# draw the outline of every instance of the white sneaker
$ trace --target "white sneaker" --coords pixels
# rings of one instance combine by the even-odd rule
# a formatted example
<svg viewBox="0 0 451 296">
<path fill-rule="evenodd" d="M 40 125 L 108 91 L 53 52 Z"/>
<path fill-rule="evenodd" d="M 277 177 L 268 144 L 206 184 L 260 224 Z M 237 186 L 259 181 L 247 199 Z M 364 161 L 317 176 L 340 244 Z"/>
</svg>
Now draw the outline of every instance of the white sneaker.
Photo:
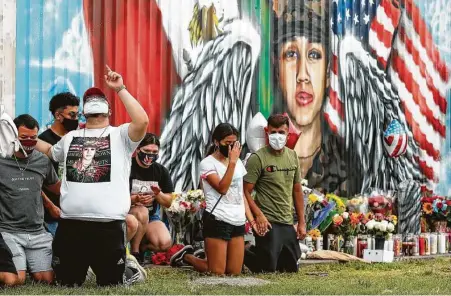
<svg viewBox="0 0 451 296">
<path fill-rule="evenodd" d="M 147 273 L 145 269 L 140 265 L 135 257 L 129 254 L 128 254 L 126 258 L 125 267 L 126 269 L 130 269 L 131 270 L 133 274 L 130 278 L 126 279 L 126 283 L 130 285 L 131 284 L 138 282 L 144 282 L 147 278 Z"/>
<path fill-rule="evenodd" d="M 89 266 L 86 278 L 86 281 L 95 281 L 96 277 L 96 276 L 92 269 L 91 270 L 91 266 L 90 268 Z"/>
</svg>

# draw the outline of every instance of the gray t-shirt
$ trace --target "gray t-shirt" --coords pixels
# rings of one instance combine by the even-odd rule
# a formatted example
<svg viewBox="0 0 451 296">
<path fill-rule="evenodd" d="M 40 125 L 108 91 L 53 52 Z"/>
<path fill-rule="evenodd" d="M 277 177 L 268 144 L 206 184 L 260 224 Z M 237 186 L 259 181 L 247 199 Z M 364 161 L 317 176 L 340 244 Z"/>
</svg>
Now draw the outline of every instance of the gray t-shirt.
<svg viewBox="0 0 451 296">
<path fill-rule="evenodd" d="M 43 225 L 44 221 L 44 209 L 41 195 L 41 191 L 43 184 L 48 185 L 56 184 L 59 180 L 57 175 L 49 158 L 38 151 L 34 151 L 31 155 L 27 167 L 27 159 L 18 159 L 18 163 L 22 169 L 28 167 L 24 172 L 20 171 L 14 158 L 0 158 L 0 232 L 39 234 L 45 230 Z"/>
</svg>

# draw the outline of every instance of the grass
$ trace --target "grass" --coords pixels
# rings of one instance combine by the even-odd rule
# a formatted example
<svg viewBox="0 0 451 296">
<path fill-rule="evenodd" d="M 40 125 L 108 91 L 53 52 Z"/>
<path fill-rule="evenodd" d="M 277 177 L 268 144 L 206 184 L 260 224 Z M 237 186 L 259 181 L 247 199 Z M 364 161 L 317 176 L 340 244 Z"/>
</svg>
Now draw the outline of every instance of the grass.
<svg viewBox="0 0 451 296">
<path fill-rule="evenodd" d="M 33 284 L 31 283 L 19 288 L 11 288 L 0 290 L 1 294 L 53 294 L 74 294 L 78 295 L 87 294 L 115 294 L 119 295 L 130 294 L 193 294 L 197 295 L 208 294 L 236 295 L 241 294 L 326 294 L 330 295 L 337 294 L 409 294 L 448 294 L 451 290 L 451 281 L 449 280 L 451 273 L 451 259 L 437 259 L 386 264 L 367 264 L 359 263 L 304 266 L 297 274 L 275 274 L 253 275 L 252 276 L 269 281 L 268 285 L 251 287 L 196 285 L 192 281 L 203 276 L 189 270 L 165 268 L 153 268 L 148 271 L 148 282 L 128 287 L 97 288 L 94 283 L 89 282 L 80 288 L 64 288 Z M 322 273 L 326 273 L 326 276 L 317 276 Z"/>
</svg>

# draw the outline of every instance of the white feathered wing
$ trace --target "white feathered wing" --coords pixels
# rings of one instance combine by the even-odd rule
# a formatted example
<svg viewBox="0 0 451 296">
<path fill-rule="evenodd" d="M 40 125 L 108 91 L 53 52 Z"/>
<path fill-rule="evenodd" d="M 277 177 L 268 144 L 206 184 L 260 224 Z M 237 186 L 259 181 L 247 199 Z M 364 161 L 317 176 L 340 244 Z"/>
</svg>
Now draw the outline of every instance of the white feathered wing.
<svg viewBox="0 0 451 296">
<path fill-rule="evenodd" d="M 174 182 L 176 191 L 188 190 L 197 187 L 199 183 L 199 165 L 204 156 L 206 146 L 210 143 L 211 134 L 215 126 L 223 122 L 232 123 L 240 132 L 241 141 L 244 145 L 246 128 L 252 117 L 251 103 L 252 81 L 255 66 L 260 50 L 260 37 L 250 24 L 242 20 L 236 20 L 224 27 L 224 32 L 216 38 L 206 43 L 200 53 L 194 66 L 193 71 L 188 74 L 174 96 L 169 117 L 162 131 L 161 139 L 160 162 L 167 168 Z"/>
<path fill-rule="evenodd" d="M 397 93 L 393 88 L 385 73 L 378 67 L 377 62 L 363 47 L 361 42 L 350 36 L 343 39 L 339 50 L 340 72 L 340 96 L 343 100 L 345 109 L 345 136 L 346 155 L 348 166 L 348 173 L 347 180 L 349 188 L 359 189 L 363 192 L 370 188 L 394 189 L 402 182 L 406 180 L 415 180 L 421 183 L 425 181 L 414 155 L 418 155 L 418 146 L 414 139 L 403 112 L 400 99 Z M 408 134 L 408 145 L 406 154 L 396 158 L 391 158 L 385 150 L 383 143 L 384 131 L 390 122 L 396 118 L 405 128 Z M 355 181 L 359 184 L 351 184 Z"/>
</svg>

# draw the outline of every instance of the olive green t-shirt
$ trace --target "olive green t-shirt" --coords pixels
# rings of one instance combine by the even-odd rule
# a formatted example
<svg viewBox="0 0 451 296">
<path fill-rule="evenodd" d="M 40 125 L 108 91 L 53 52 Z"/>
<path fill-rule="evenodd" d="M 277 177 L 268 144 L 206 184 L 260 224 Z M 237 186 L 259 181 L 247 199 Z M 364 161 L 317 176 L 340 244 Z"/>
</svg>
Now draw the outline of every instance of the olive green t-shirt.
<svg viewBox="0 0 451 296">
<path fill-rule="evenodd" d="M 270 223 L 271 222 L 293 225 L 293 185 L 300 182 L 300 169 L 298 159 L 296 152 L 286 147 L 281 154 L 274 154 L 270 148 L 266 146 L 250 156 L 246 165 L 247 174 L 244 178 L 244 182 L 255 184 L 255 199 L 256 203 Z"/>
</svg>

